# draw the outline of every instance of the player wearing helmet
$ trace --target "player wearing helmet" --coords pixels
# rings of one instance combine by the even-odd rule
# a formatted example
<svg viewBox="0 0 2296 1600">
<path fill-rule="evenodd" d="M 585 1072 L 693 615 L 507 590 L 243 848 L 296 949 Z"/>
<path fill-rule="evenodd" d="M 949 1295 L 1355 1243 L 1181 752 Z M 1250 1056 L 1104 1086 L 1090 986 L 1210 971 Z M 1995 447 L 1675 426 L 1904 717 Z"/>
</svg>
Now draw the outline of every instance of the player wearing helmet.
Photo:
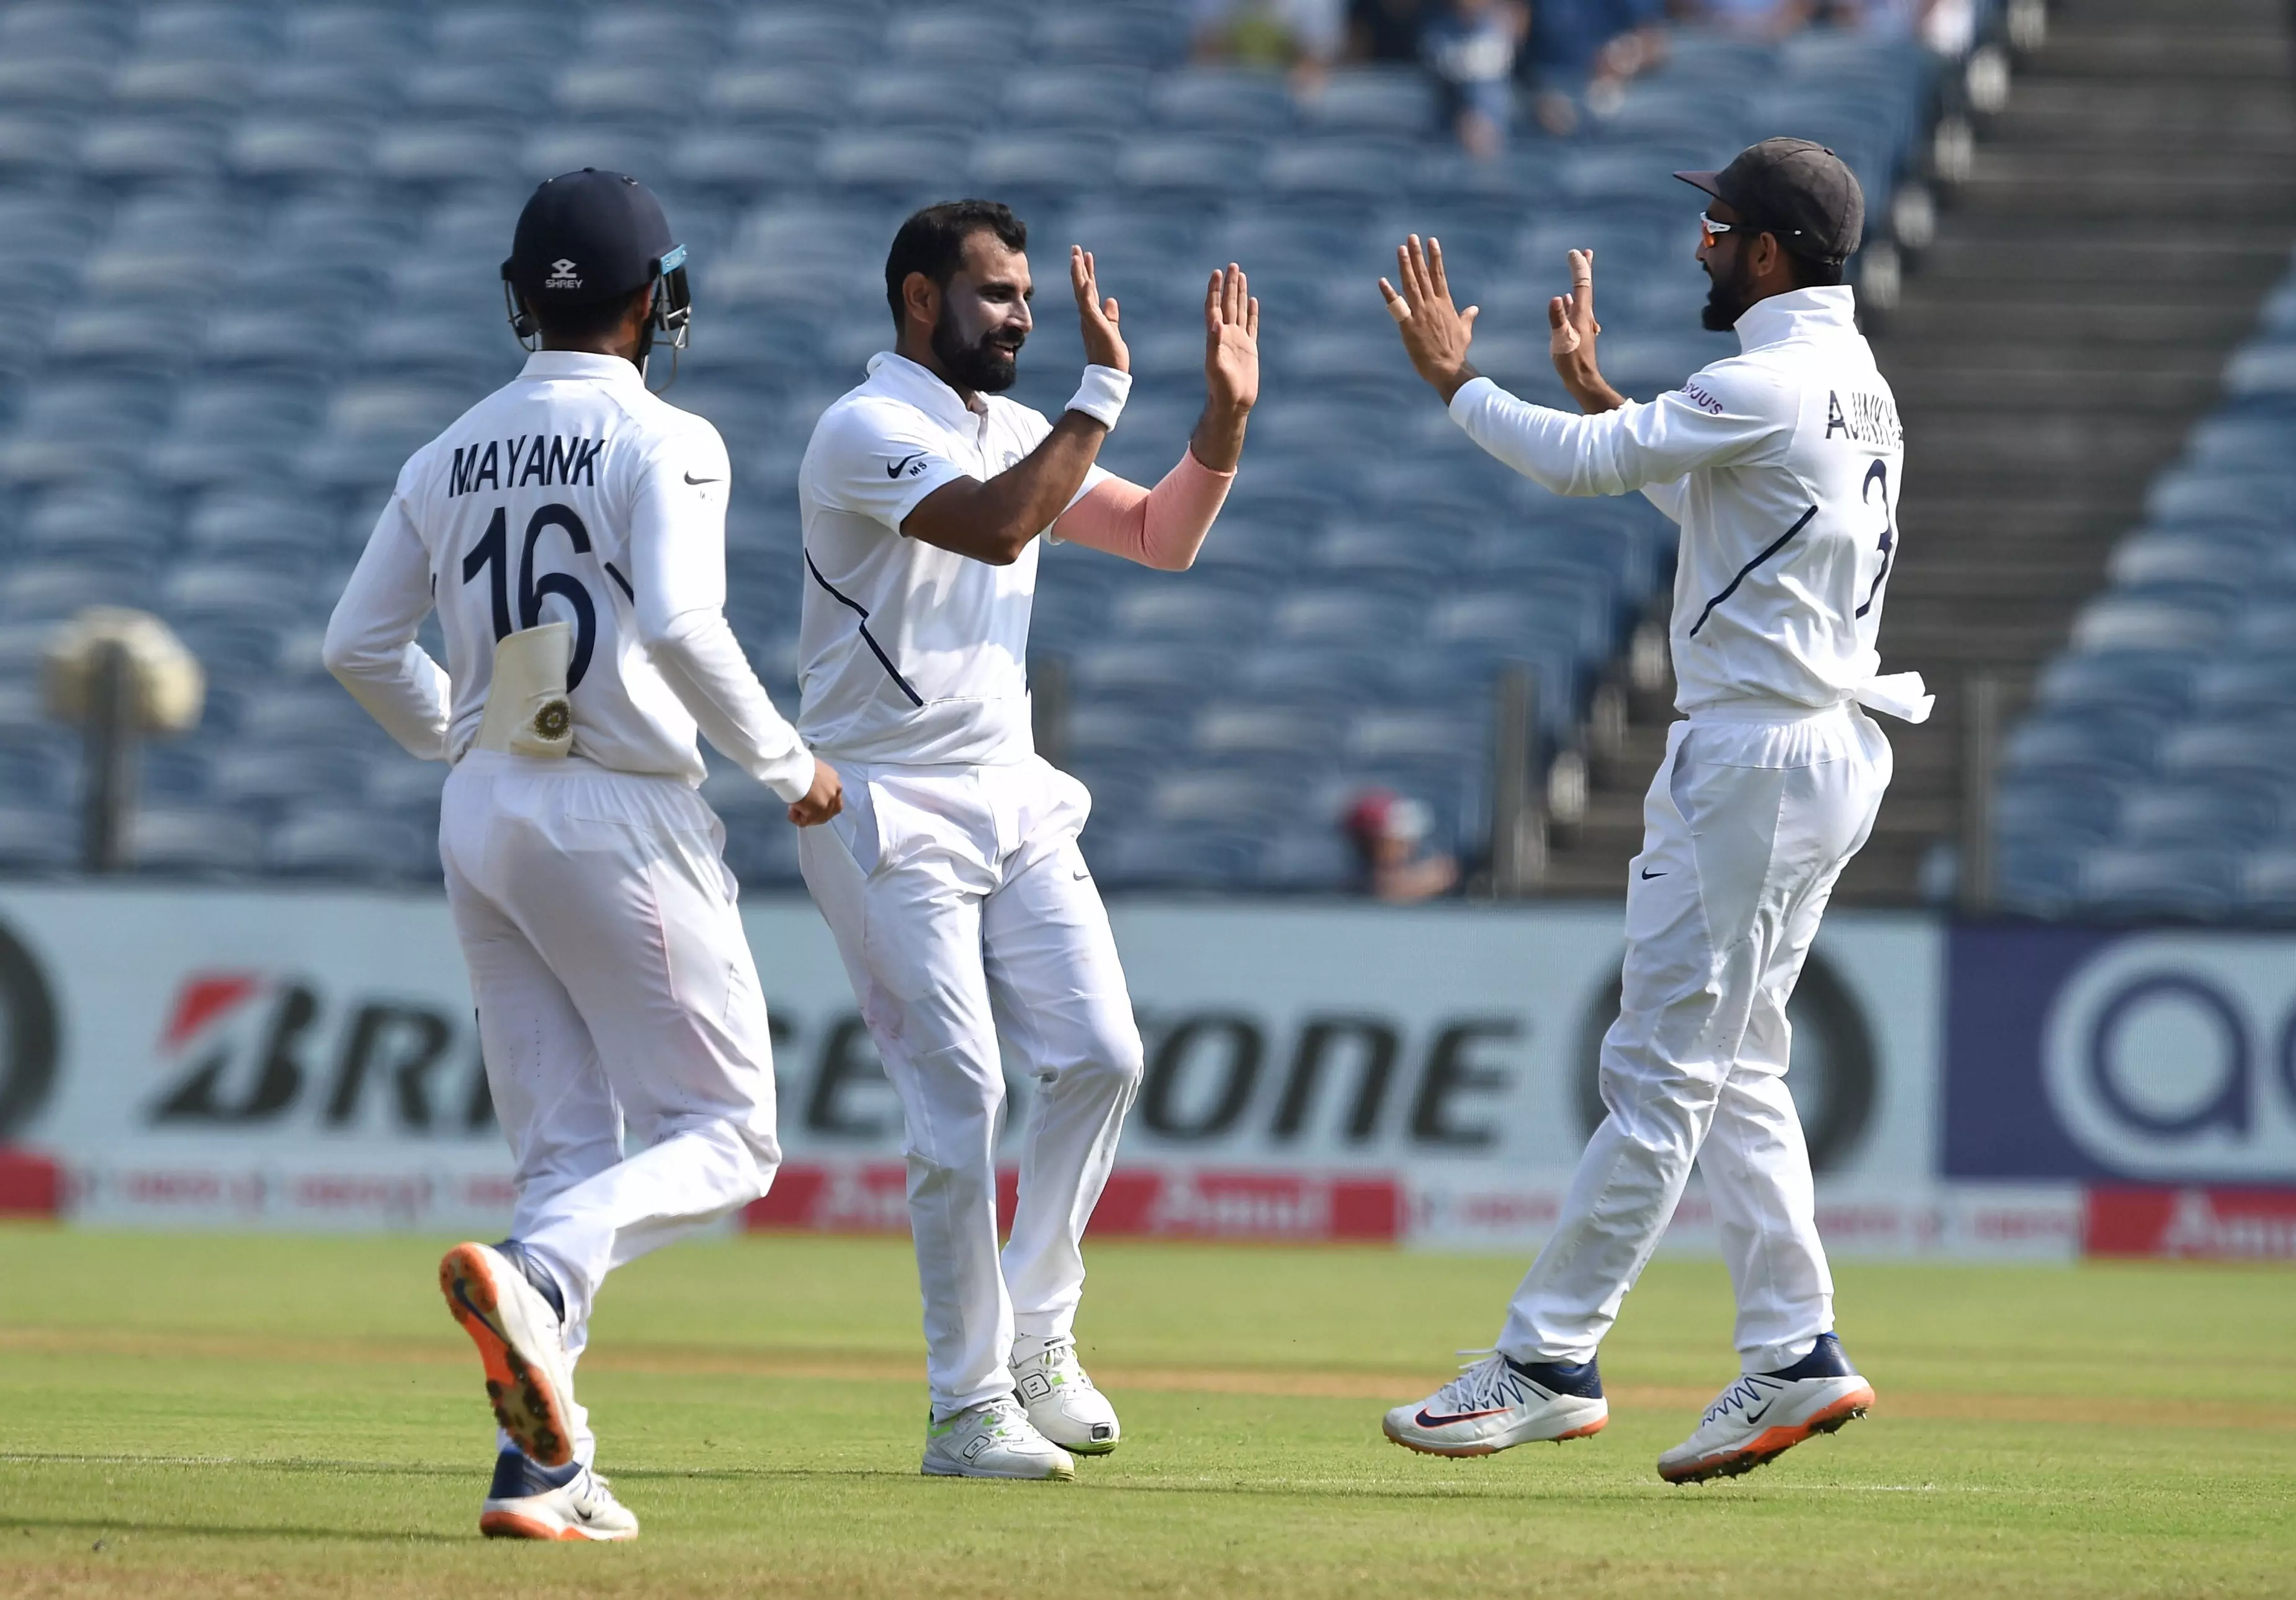
<svg viewBox="0 0 2296 1600">
<path fill-rule="evenodd" d="M 787 803 L 791 821 L 810 827 L 840 810 L 840 784 L 771 705 L 723 617 L 728 456 L 714 427 L 649 393 L 643 376 L 651 347 L 687 337 L 684 257 L 655 199 L 631 177 L 587 168 L 545 182 L 524 208 L 504 273 L 514 329 L 533 352 L 519 377 L 480 402 L 407 461 L 327 630 L 324 660 L 354 697 L 415 756 L 453 763 L 441 801 L 441 853 L 450 908 L 470 971 L 493 1106 L 515 1157 L 517 1194 L 510 1239 L 457 1246 L 440 1266 L 448 1306 L 480 1350 L 502 1436 L 480 1526 L 490 1536 L 571 1539 L 629 1539 L 638 1524 L 592 1469 L 596 1445 L 571 1385 L 596 1293 L 611 1269 L 734 1212 L 766 1191 L 780 1158 L 767 1019 L 715 815 L 695 790 L 705 773 L 696 734 Z M 414 642 L 418 624 L 435 608 L 447 641 L 445 669 Z"/>
</svg>

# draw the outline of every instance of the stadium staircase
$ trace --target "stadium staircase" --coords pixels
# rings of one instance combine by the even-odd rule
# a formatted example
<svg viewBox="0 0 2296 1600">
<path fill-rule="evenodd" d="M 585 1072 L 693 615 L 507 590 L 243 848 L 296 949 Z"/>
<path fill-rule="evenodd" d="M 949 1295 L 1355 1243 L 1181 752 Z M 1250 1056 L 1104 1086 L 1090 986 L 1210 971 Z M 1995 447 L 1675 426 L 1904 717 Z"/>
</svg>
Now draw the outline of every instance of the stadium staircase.
<svg viewBox="0 0 2296 1600">
<path fill-rule="evenodd" d="M 1936 188 L 1943 199 L 1933 240 L 1913 258 L 1900 301 L 1873 331 L 1909 434 L 1902 559 L 1892 578 L 1882 644 L 1887 667 L 1923 671 L 1939 698 L 1936 716 L 1921 729 L 1890 722 L 1898 773 L 1872 842 L 1843 877 L 1842 900 L 1906 904 L 1952 892 L 1950 844 L 1960 827 L 1969 682 L 1982 674 L 2001 680 L 2013 711 L 2084 600 L 2101 586 L 2112 542 L 2141 518 L 2146 484 L 2181 450 L 2190 426 L 2215 402 L 2227 355 L 2255 322 L 2259 300 L 2285 269 L 2296 228 L 2296 94 L 2282 0 L 2054 0 L 2043 42 L 2017 61 L 2005 103 L 1979 121 L 1973 151 L 1940 139 Z M 1596 700 L 1584 821 L 1557 832 L 1547 860 L 1546 893 L 1616 895 L 1640 835 L 1641 796 L 1662 752 L 1673 689 L 1648 638 L 1642 667 Z"/>
</svg>

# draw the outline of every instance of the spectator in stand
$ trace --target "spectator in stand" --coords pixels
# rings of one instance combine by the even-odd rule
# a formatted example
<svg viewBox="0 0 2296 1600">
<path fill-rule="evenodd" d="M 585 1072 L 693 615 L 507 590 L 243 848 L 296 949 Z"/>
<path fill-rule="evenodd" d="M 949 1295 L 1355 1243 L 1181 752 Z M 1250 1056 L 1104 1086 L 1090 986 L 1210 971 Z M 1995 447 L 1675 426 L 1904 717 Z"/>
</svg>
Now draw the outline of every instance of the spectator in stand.
<svg viewBox="0 0 2296 1600">
<path fill-rule="evenodd" d="M 1770 41 L 1780 40 L 1801 29 L 1814 20 L 1819 9 L 1817 0 L 1680 0 L 1677 14 L 1683 22 L 1705 26 L 1743 38 Z"/>
<path fill-rule="evenodd" d="M 1617 110 L 1626 81 L 1662 63 L 1665 54 L 1664 0 L 1537 0 L 1531 9 L 1528 44 L 1517 69 L 1534 89 L 1533 113 L 1547 133 L 1564 137 L 1576 131 L 1585 112 L 1599 118 Z"/>
<path fill-rule="evenodd" d="M 1349 0 L 1194 0 L 1193 13 L 1193 57 L 1200 61 L 1226 61 L 1286 68 L 1295 93 L 1309 97 L 1321 89 L 1347 41 Z"/>
<path fill-rule="evenodd" d="M 1513 72 L 1528 20 L 1523 6 L 1508 0 L 1441 0 L 1424 24 L 1421 43 L 1423 58 L 1443 94 L 1445 117 L 1464 149 L 1479 159 L 1494 159 L 1502 151 L 1512 119 Z"/>
<path fill-rule="evenodd" d="M 1348 53 L 1351 60 L 1376 62 L 1416 62 L 1421 59 L 1420 41 L 1430 0 L 1350 0 L 1348 14 Z"/>
<path fill-rule="evenodd" d="M 1458 881 L 1458 865 L 1451 854 L 1438 853 L 1422 853 L 1431 821 L 1426 805 L 1382 788 L 1373 788 L 1357 796 L 1345 815 L 1342 827 L 1362 865 L 1364 890 L 1382 902 L 1406 903 L 1431 899 L 1449 892 Z"/>
<path fill-rule="evenodd" d="M 1915 38 L 1935 55 L 1956 61 L 1966 56 L 1975 42 L 1976 8 L 1973 0 L 1833 0 L 1836 17 L 1842 26 L 1854 27 L 1874 37 L 1890 39 Z"/>
</svg>

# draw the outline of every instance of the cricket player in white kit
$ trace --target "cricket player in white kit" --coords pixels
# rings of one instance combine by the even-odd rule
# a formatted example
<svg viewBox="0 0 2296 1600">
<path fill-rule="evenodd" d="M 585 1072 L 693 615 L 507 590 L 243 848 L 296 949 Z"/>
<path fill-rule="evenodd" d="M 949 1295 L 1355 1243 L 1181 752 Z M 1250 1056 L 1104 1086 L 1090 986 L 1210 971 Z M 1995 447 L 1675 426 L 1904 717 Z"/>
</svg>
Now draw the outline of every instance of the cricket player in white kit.
<svg viewBox="0 0 2296 1600">
<path fill-rule="evenodd" d="M 1475 308 L 1454 309 L 1439 242 L 1398 250 L 1401 290 L 1381 285 L 1414 363 L 1477 445 L 1546 487 L 1566 495 L 1644 493 L 1682 527 L 1670 641 L 1682 713 L 1646 799 L 1644 847 L 1630 866 L 1620 1016 L 1603 1041 L 1600 1083 L 1608 1116 L 1588 1142 L 1550 1239 L 1520 1286 L 1494 1351 L 1423 1403 L 1388 1413 L 1387 1435 L 1421 1452 L 1460 1456 L 1593 1433 L 1606 1423 L 1595 1350 L 1674 1212 L 1694 1160 L 1704 1172 L 1735 1290 L 1742 1376 L 1718 1397 L 1688 1441 L 1660 1457 L 1660 1475 L 1677 1483 L 1741 1473 L 1865 1412 L 1874 1396 L 1833 1335 L 1833 1285 L 1817 1231 L 1808 1149 L 1784 1078 L 1790 1060 L 1787 1003 L 1839 873 L 1866 840 L 1891 771 L 1890 748 L 1866 706 L 1918 722 L 1931 709 L 1917 673 L 1880 676 L 1876 639 L 1893 554 L 1903 448 L 1894 401 L 1856 323 L 1841 267 L 1862 233 L 1863 200 L 1853 175 L 1829 151 L 1802 140 L 1771 139 L 1747 150 L 1721 172 L 1677 174 L 1714 196 L 1698 255 L 1713 282 L 1706 325 L 1737 331 L 1743 348 L 1646 405 L 1620 397 L 1595 367 L 1591 253 L 1570 252 L 1574 291 L 1550 303 L 1554 361 L 1583 417 L 1525 404 L 1477 374 L 1466 359 Z"/>
<path fill-rule="evenodd" d="M 620 175 L 586 169 L 543 184 L 521 214 L 504 274 L 521 341 L 540 340 L 519 377 L 480 403 L 408 461 L 329 625 L 324 659 L 352 695 L 415 756 L 453 763 L 441 801 L 440 844 L 448 901 L 471 975 L 492 1101 L 516 1161 L 517 1202 L 509 1241 L 458 1246 L 441 1264 L 441 1288 L 480 1351 L 502 1435 L 480 1528 L 490 1536 L 562 1539 L 634 1538 L 637 1523 L 591 1468 L 595 1444 L 570 1381 L 598 1288 L 610 1269 L 732 1212 L 765 1192 L 779 1161 L 767 1020 L 715 816 L 695 790 L 704 775 L 696 731 L 812 825 L 836 814 L 840 785 L 773 707 L 723 619 L 727 454 L 714 428 L 649 392 L 644 366 L 655 333 L 685 339 L 685 257 L 652 194 Z M 413 641 L 434 606 L 447 641 L 445 671 Z"/>
<path fill-rule="evenodd" d="M 1226 494 L 1257 388 L 1257 305 L 1235 266 L 1212 274 L 1205 301 L 1208 405 L 1178 462 L 1152 492 L 1093 464 L 1130 387 L 1116 302 L 1100 299 L 1091 256 L 1071 250 L 1070 276 L 1088 363 L 1080 388 L 1057 422 L 1003 396 L 1032 322 L 1025 227 L 1002 205 L 973 200 L 930 208 L 907 220 L 893 242 L 885 275 L 898 339 L 818 422 L 800 472 L 805 572 L 800 728 L 847 780 L 844 814 L 800 837 L 803 876 L 839 943 L 862 1014 L 905 1110 L 909 1205 L 922 1292 L 931 1408 L 922 1471 L 941 1475 L 1066 1479 L 1075 1453 L 1105 1454 L 1120 1438 L 1117 1415 L 1078 1364 L 1072 1329 L 1084 1276 L 1079 1239 L 1105 1182 L 1142 1069 L 1142 1049 L 1108 919 L 1077 842 L 1090 796 L 1034 752 L 1025 662 L 1041 535 L 1072 541 L 1168 570 L 1190 566 Z M 996 1172 L 1007 1057 L 1038 1086 L 1020 1149 L 1017 1211 L 999 1261 Z"/>
</svg>

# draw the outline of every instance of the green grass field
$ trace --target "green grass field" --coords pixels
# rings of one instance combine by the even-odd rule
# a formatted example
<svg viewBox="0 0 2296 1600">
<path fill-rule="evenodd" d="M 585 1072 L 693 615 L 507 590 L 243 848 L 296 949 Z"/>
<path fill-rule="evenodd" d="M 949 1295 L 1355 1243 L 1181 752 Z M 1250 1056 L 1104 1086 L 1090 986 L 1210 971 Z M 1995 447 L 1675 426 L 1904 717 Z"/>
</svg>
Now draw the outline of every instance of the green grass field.
<svg viewBox="0 0 2296 1600">
<path fill-rule="evenodd" d="M 508 1589 L 539 1595 L 1325 1596 L 2256 1596 L 2296 1595 L 2296 1272 L 2115 1265 L 2045 1269 L 1849 1265 L 1841 1270 L 1841 1331 L 1881 1394 L 1874 1416 L 1734 1482 L 1669 1489 L 1652 1467 L 1731 1372 L 1727 1283 L 1718 1266 L 1660 1261 L 1647 1275 L 1603 1355 L 1613 1421 L 1596 1439 L 1459 1463 L 1408 1456 L 1380 1437 L 1379 1412 L 1447 1375 L 1451 1347 L 1487 1341 L 1520 1262 L 1363 1252 L 1099 1245 L 1081 1334 L 1086 1359 L 1123 1411 L 1128 1443 L 1064 1486 L 920 1479 L 923 1402 L 914 1284 L 904 1242 L 768 1238 L 684 1245 L 635 1265 L 608 1287 L 582 1374 L 607 1470 L 646 1530 L 628 1547 L 506 1546 L 474 1535 L 492 1441 L 473 1356 L 436 1300 L 432 1240 L 125 1236 L 0 1227 L 0 1596 L 427 1596 Z"/>
</svg>

